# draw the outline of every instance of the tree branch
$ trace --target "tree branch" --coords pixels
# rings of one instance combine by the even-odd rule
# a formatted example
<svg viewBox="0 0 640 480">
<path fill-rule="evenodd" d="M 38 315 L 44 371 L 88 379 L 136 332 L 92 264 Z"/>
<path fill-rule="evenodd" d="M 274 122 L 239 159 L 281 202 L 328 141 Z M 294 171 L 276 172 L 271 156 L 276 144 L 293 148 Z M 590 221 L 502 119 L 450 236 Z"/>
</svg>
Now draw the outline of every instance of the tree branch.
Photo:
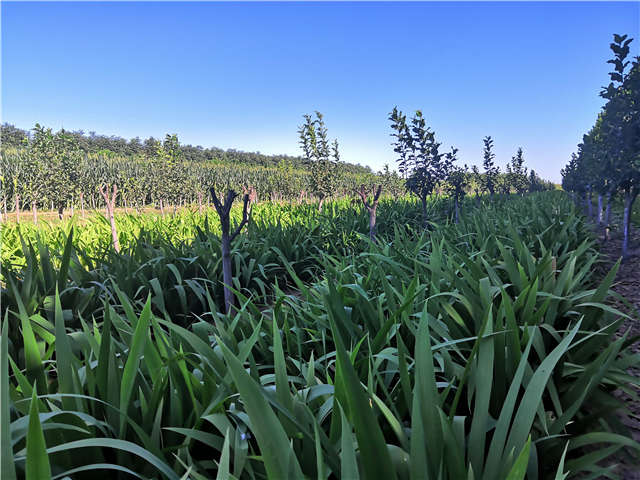
<svg viewBox="0 0 640 480">
<path fill-rule="evenodd" d="M 365 186 L 363 183 L 360 187 L 360 190 L 355 190 L 355 191 L 360 197 L 365 208 L 369 209 L 371 208 L 368 203 L 367 198 L 367 193 L 365 190 Z"/>
<path fill-rule="evenodd" d="M 242 219 L 240 223 L 235 230 L 229 239 L 232 241 L 237 237 L 244 226 L 248 223 L 251 211 L 250 205 L 251 203 L 251 193 L 245 193 L 243 197 L 243 214 Z"/>
<path fill-rule="evenodd" d="M 375 191 L 372 203 L 368 203 L 367 196 L 368 192 L 365 190 L 365 186 L 364 184 L 360 186 L 360 190 L 354 190 L 360 197 L 364 206 L 369 210 L 376 208 L 379 201 L 379 199 L 382 189 L 382 185 L 378 185 Z M 374 186 L 372 190 L 372 192 L 376 187 Z"/>
<path fill-rule="evenodd" d="M 112 187 L 112 192 L 113 190 L 112 197 L 112 201 L 111 199 L 112 204 L 112 208 L 115 208 L 115 204 L 118 190 L 117 185 L 114 183 Z"/>
<path fill-rule="evenodd" d="M 378 185 L 377 188 L 374 198 L 374 205 L 377 205 L 379 198 L 381 194 L 382 189 L 382 185 Z"/>
</svg>

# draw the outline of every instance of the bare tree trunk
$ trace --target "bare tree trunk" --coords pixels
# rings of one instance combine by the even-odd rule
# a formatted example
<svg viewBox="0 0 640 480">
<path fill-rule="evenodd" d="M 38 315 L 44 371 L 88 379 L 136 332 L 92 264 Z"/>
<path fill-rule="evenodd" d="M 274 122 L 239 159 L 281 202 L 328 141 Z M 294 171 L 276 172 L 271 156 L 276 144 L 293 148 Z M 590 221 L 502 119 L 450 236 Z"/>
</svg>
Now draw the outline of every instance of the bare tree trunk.
<svg viewBox="0 0 640 480">
<path fill-rule="evenodd" d="M 70 208 L 71 216 L 73 219 L 74 213 L 74 198 L 73 195 L 70 204 Z"/>
<path fill-rule="evenodd" d="M 375 242 L 377 230 L 377 224 L 376 226 L 377 217 L 376 213 L 380 195 L 383 187 L 379 185 L 373 189 L 375 189 L 373 199 L 371 203 L 367 199 L 367 193 L 364 185 L 361 185 L 360 190 L 355 192 L 359 195 L 364 206 L 369 212 L 369 237 L 372 242 Z"/>
<path fill-rule="evenodd" d="M 104 186 L 100 186 L 100 192 L 105 200 L 106 210 L 107 216 L 110 222 L 112 237 L 113 246 L 115 251 L 119 253 L 120 251 L 120 246 L 116 226 L 114 215 L 114 211 L 115 207 L 117 194 L 118 190 L 115 184 L 112 187 L 111 198 L 109 198 L 109 189 Z"/>
<path fill-rule="evenodd" d="M 587 213 L 589 219 L 593 218 L 593 210 L 592 197 L 590 188 L 589 188 L 587 193 L 586 193 Z"/>
<path fill-rule="evenodd" d="M 605 241 L 609 241 L 610 227 L 610 223 L 611 201 L 611 192 L 607 192 L 607 204 L 606 206 L 604 219 L 605 231 L 604 237 Z"/>
<path fill-rule="evenodd" d="M 602 194 L 598 193 L 598 215 L 597 220 L 598 226 L 601 226 L 603 221 L 603 201 Z"/>
<path fill-rule="evenodd" d="M 252 199 L 255 199 L 255 189 L 245 190 L 243 197 L 243 214 L 241 222 L 231 234 L 230 215 L 231 207 L 238 194 L 231 189 L 227 191 L 226 196 L 222 202 L 218 198 L 213 186 L 210 191 L 214 206 L 220 218 L 222 235 L 221 236 L 221 246 L 223 273 L 224 304 L 226 314 L 230 313 L 234 303 L 234 296 L 231 290 L 233 283 L 233 279 L 231 257 L 231 245 L 233 241 L 238 235 L 243 227 L 248 223 L 250 216 Z"/>
<path fill-rule="evenodd" d="M 198 200 L 198 210 L 201 215 L 203 210 L 202 199 L 202 192 L 198 192 L 197 196 Z"/>
<path fill-rule="evenodd" d="M 61 221 L 63 219 L 64 205 L 61 204 L 58 208 L 58 216 Z"/>
<path fill-rule="evenodd" d="M 3 202 L 4 218 L 6 222 L 8 220 L 7 205 L 7 198 L 5 194 Z"/>
<path fill-rule="evenodd" d="M 82 192 L 78 195 L 80 196 L 80 200 L 81 212 L 82 219 L 85 219 L 85 215 L 84 200 L 84 193 Z"/>
<path fill-rule="evenodd" d="M 623 220 L 623 233 L 622 254 L 623 258 L 627 258 L 628 254 L 629 241 L 631 234 L 631 216 L 633 205 L 638 193 L 630 189 L 625 195 L 624 209 Z"/>
<path fill-rule="evenodd" d="M 32 210 L 33 220 L 34 225 L 37 225 L 38 221 L 36 200 L 32 200 L 31 205 Z"/>
<path fill-rule="evenodd" d="M 159 202 L 161 213 L 161 214 L 164 218 L 164 212 L 163 199 L 160 199 Z"/>
<path fill-rule="evenodd" d="M 324 196 L 320 198 L 318 205 L 318 212 L 321 212 L 322 210 L 322 208 L 325 198 Z"/>
<path fill-rule="evenodd" d="M 124 197 L 123 200 L 124 203 L 124 207 L 125 213 L 129 214 L 128 209 L 128 203 L 126 197 Z"/>
<path fill-rule="evenodd" d="M 18 193 L 16 193 L 15 196 L 15 203 L 14 207 L 16 216 L 16 223 L 20 223 L 20 197 Z"/>
</svg>

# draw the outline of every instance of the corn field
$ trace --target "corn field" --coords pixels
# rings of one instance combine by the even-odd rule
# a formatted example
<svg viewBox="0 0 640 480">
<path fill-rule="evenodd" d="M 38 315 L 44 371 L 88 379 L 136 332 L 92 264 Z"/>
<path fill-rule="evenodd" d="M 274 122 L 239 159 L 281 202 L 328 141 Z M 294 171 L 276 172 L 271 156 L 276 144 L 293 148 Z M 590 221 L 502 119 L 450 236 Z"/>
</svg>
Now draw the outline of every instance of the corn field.
<svg viewBox="0 0 640 480">
<path fill-rule="evenodd" d="M 620 420 L 628 408 L 615 392 L 633 395 L 639 379 L 626 372 L 640 361 L 629 347 L 635 340 L 619 329 L 629 317 L 608 304 L 618 264 L 601 280 L 592 273 L 600 261 L 591 229 L 565 192 L 543 192 L 523 196 L 464 198 L 458 223 L 454 222 L 451 200 L 433 197 L 428 202 L 430 224 L 424 229 L 421 203 L 415 199 L 380 199 L 377 240 L 370 241 L 365 207 L 346 200 L 328 201 L 321 212 L 312 204 L 257 203 L 247 230 L 232 244 L 233 286 L 236 303 L 230 314 L 224 312 L 219 219 L 212 209 L 168 215 L 117 216 L 121 252 L 112 250 L 109 222 L 98 214 L 80 225 L 71 220 L 50 224 L 4 224 L 2 236 L 2 331 L 0 347 L 1 480 L 62 478 L 221 479 L 493 479 L 598 478 L 614 476 L 615 455 L 638 456 L 639 447 Z"/>
</svg>

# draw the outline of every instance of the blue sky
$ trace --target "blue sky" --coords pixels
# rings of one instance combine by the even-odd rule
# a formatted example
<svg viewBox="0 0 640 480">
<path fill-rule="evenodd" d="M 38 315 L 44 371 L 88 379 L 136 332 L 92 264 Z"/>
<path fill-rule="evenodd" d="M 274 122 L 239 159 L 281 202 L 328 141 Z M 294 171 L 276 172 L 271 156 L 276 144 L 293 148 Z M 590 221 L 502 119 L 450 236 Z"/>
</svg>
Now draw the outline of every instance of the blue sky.
<svg viewBox="0 0 640 480">
<path fill-rule="evenodd" d="M 167 133 L 178 133 L 181 142 L 270 153 L 299 154 L 296 131 L 304 113 L 323 111 L 330 135 L 339 139 L 344 160 L 377 168 L 394 163 L 387 113 L 396 105 L 406 112 L 421 108 L 445 148 L 458 146 L 462 162 L 481 164 L 483 136 L 494 136 L 498 164 L 504 165 L 521 145 L 528 164 L 547 179 L 560 180 L 559 171 L 593 122 L 602 104 L 597 92 L 608 80 L 611 34 L 640 32 L 640 3 L 475 3 L 12 3 L 2 2 L 2 120 L 29 129 L 36 122 L 55 128 L 79 129 L 128 137 L 160 137 Z M 640 39 L 635 39 L 631 53 L 638 56 Z"/>
</svg>

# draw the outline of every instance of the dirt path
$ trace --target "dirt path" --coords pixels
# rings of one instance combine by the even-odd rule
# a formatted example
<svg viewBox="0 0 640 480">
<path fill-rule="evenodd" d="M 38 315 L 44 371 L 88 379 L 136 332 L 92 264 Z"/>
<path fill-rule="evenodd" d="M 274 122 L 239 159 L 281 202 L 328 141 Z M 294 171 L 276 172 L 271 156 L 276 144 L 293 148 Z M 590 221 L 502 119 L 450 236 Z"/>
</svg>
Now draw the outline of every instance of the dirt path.
<svg viewBox="0 0 640 480">
<path fill-rule="evenodd" d="M 620 334 L 629 330 L 630 336 L 640 336 L 640 228 L 635 224 L 632 233 L 630 255 L 621 265 L 616 277 L 613 290 L 623 296 L 633 307 L 628 306 L 616 299 L 609 299 L 611 305 L 635 318 L 625 321 L 620 330 Z M 621 250 L 622 237 L 620 233 L 612 235 L 608 242 L 603 242 L 601 233 L 599 236 L 598 247 L 603 256 L 603 262 L 596 267 L 596 279 L 602 278 L 619 258 Z M 634 440 L 640 442 L 640 402 L 631 398 L 627 394 L 620 393 L 619 398 L 629 405 L 630 415 L 621 418 L 622 422 L 628 427 Z M 623 480 L 640 480 L 640 467 L 634 463 L 628 452 L 623 450 L 615 457 L 615 462 L 619 464 L 617 472 Z M 635 354 L 640 353 L 640 341 L 630 347 Z M 640 378 L 640 368 L 630 368 L 629 373 Z M 640 389 L 636 388 L 636 394 L 640 397 Z"/>
</svg>

